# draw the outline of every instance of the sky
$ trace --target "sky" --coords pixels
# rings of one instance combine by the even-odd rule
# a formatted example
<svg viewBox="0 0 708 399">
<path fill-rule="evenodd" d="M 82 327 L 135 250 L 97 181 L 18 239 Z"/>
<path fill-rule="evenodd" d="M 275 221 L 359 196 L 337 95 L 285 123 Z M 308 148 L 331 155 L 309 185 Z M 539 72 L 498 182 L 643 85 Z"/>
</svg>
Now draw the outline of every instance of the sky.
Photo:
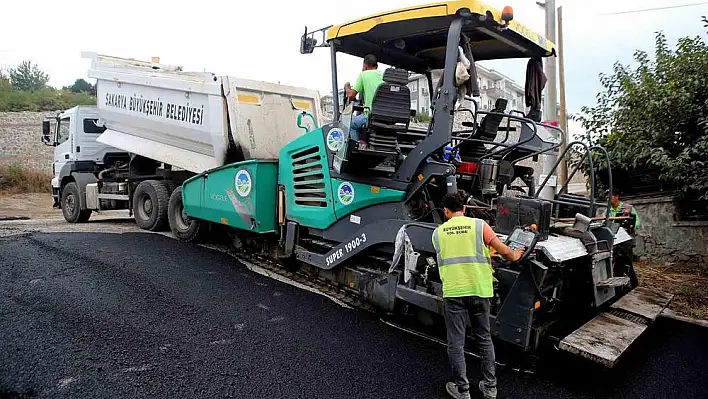
<svg viewBox="0 0 708 399">
<path fill-rule="evenodd" d="M 325 94 L 331 90 L 328 49 L 317 49 L 313 55 L 299 54 L 299 40 L 306 25 L 311 30 L 399 7 L 432 2 L 416 0 L 360 0 L 349 2 L 334 0 L 285 1 L 277 2 L 201 0 L 195 3 L 170 0 L 75 0 L 53 1 L 24 0 L 7 2 L 2 6 L 5 15 L 28 16 L 24 18 L 4 18 L 0 30 L 0 67 L 11 67 L 29 59 L 50 74 L 50 84 L 56 87 L 70 85 L 76 78 L 85 78 L 90 62 L 80 57 L 82 51 L 146 60 L 158 55 L 163 63 L 183 66 L 184 70 L 205 71 L 316 89 Z M 564 58 L 567 107 L 569 113 L 578 113 L 583 105 L 594 105 L 597 92 L 601 89 L 597 74 L 611 72 L 614 62 L 632 63 L 632 53 L 638 48 L 652 52 L 655 32 L 663 31 L 672 46 L 680 36 L 707 35 L 700 17 L 708 14 L 708 3 L 696 6 L 618 15 L 601 15 L 607 13 L 695 3 L 700 0 L 557 0 L 555 5 L 563 7 Z M 500 9 L 507 4 L 513 7 L 516 20 L 541 33 L 545 33 L 544 12 L 533 0 L 486 0 L 487 3 Z M 523 85 L 526 60 L 482 62 L 484 66 L 498 70 Z M 361 61 L 353 57 L 339 56 L 339 81 L 354 80 L 361 67 Z"/>
</svg>

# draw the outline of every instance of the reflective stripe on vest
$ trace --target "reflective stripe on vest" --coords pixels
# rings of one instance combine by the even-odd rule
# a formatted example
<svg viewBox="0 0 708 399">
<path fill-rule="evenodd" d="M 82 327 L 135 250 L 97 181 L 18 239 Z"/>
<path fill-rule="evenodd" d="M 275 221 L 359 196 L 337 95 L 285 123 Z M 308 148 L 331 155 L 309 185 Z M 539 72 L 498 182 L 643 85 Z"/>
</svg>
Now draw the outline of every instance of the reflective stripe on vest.
<svg viewBox="0 0 708 399">
<path fill-rule="evenodd" d="M 443 297 L 477 296 L 489 298 L 493 296 L 492 273 L 489 251 L 483 240 L 483 232 L 484 222 L 479 219 L 475 219 L 462 216 L 458 216 L 437 227 L 433 233 L 433 244 L 436 250 L 438 267 L 443 284 Z"/>
</svg>

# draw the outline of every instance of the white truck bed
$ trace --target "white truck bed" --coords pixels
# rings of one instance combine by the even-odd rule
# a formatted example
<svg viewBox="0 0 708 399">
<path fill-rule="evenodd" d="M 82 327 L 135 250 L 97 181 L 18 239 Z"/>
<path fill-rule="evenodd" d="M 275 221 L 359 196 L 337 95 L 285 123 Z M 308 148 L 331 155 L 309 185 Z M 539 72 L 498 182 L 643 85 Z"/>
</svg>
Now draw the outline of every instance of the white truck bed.
<svg viewBox="0 0 708 399">
<path fill-rule="evenodd" d="M 319 92 L 307 89 L 217 75 L 206 72 L 183 72 L 181 67 L 87 53 L 83 57 L 92 59 L 92 64 L 87 76 L 97 79 L 97 106 L 101 123 L 108 129 L 97 139 L 101 143 L 182 169 L 197 173 L 234 161 L 232 157 L 226 158 L 229 147 L 236 149 L 237 159 L 277 159 L 280 148 L 305 131 L 296 125 L 297 115 L 304 111 L 313 114 L 319 125 L 322 121 Z"/>
</svg>

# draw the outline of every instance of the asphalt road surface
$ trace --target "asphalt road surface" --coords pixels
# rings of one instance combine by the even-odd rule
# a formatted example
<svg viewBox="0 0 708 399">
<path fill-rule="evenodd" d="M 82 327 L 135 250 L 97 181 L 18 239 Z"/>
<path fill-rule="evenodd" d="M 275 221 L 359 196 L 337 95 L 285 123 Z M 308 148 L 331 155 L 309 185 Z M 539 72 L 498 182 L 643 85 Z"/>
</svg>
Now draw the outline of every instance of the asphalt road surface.
<svg viewBox="0 0 708 399">
<path fill-rule="evenodd" d="M 443 398 L 448 369 L 444 348 L 386 326 L 372 316 L 344 308 L 323 297 L 252 272 L 229 256 L 213 250 L 184 244 L 162 235 L 133 232 L 115 233 L 61 233 L 28 233 L 0 238 L 0 397 L 60 397 L 83 398 L 120 397 L 350 398 Z M 617 371 L 610 373 L 594 372 L 570 361 L 556 367 L 546 367 L 534 376 L 499 369 L 500 398 L 707 398 L 708 390 L 708 329 L 664 318 L 658 323 Z M 476 361 L 468 360 L 470 380 L 478 380 Z"/>
</svg>

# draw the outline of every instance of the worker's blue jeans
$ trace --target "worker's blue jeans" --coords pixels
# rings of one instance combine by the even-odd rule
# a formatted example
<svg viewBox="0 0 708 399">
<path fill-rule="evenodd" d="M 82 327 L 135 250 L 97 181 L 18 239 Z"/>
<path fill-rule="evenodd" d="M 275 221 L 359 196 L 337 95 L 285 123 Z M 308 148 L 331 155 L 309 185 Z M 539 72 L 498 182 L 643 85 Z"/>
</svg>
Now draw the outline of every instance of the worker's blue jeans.
<svg viewBox="0 0 708 399">
<path fill-rule="evenodd" d="M 357 141 L 362 140 L 366 139 L 362 137 L 361 132 L 366 124 L 367 124 L 368 120 L 367 116 L 363 114 L 352 116 L 350 127 L 350 138 Z"/>
<path fill-rule="evenodd" d="M 481 358 L 480 363 L 482 377 L 485 385 L 490 388 L 496 387 L 497 381 L 495 375 L 495 354 L 490 331 L 490 299 L 473 296 L 456 298 L 444 298 L 446 328 L 448 345 L 447 350 L 453 376 L 452 381 L 457 385 L 460 392 L 469 391 L 469 382 L 467 378 L 464 351 L 464 347 L 466 335 L 466 314 L 469 318 L 472 329 L 472 334 Z"/>
</svg>

